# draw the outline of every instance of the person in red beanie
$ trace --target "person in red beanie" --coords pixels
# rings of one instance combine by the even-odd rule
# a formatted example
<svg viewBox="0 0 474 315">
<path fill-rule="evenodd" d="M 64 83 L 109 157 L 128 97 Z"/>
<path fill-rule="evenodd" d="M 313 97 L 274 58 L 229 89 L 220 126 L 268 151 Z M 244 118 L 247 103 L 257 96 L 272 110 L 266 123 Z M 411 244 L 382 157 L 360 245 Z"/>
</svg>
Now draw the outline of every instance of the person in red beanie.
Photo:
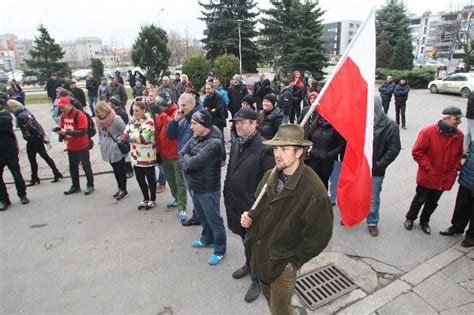
<svg viewBox="0 0 474 315">
<path fill-rule="evenodd" d="M 72 181 L 72 185 L 69 190 L 65 191 L 64 194 L 68 195 L 79 192 L 81 192 L 79 178 L 79 163 L 81 163 L 87 179 L 87 189 L 83 192 L 87 195 L 91 194 L 94 190 L 94 186 L 93 175 L 91 167 L 89 152 L 89 139 L 87 134 L 88 122 L 86 115 L 82 112 L 78 110 L 72 105 L 69 97 L 61 97 L 58 101 L 57 106 L 61 112 L 59 128 L 56 132 L 66 141 L 69 161 L 69 169 Z"/>
</svg>

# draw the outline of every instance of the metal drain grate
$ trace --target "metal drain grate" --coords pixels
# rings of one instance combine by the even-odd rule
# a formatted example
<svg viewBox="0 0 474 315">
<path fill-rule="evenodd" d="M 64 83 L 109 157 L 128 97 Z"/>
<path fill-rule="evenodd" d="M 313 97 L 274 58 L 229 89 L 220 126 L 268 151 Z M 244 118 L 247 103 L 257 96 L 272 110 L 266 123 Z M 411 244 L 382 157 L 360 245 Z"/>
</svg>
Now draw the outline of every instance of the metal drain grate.
<svg viewBox="0 0 474 315">
<path fill-rule="evenodd" d="M 334 300 L 339 297 L 359 287 L 351 280 L 333 265 L 331 264 L 302 275 L 297 278 L 296 283 L 296 291 L 297 293 L 309 309 L 314 310 L 319 307 Z"/>
</svg>

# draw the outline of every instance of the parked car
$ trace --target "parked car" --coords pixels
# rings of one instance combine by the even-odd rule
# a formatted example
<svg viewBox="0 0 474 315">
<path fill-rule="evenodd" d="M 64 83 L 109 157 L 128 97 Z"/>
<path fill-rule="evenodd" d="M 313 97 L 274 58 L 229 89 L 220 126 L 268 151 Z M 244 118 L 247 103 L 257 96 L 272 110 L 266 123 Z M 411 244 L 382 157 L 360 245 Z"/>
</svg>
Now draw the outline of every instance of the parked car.
<svg viewBox="0 0 474 315">
<path fill-rule="evenodd" d="M 86 80 L 89 73 L 92 73 L 92 70 L 90 69 L 80 69 L 72 73 L 73 78 L 77 81 L 84 80 Z"/>
<path fill-rule="evenodd" d="M 460 94 L 463 97 L 467 98 L 474 89 L 474 73 L 458 73 L 447 76 L 445 79 L 432 81 L 427 85 L 431 93 L 436 93 L 443 92 Z"/>
</svg>

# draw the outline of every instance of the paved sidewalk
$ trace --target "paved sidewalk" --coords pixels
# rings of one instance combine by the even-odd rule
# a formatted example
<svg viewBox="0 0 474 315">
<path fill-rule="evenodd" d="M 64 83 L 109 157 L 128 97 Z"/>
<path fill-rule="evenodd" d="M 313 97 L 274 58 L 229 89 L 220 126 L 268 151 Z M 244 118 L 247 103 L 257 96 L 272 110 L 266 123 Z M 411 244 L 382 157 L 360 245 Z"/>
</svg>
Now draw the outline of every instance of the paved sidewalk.
<svg viewBox="0 0 474 315">
<path fill-rule="evenodd" d="M 154 211 L 143 213 L 135 210 L 140 194 L 134 179 L 129 182 L 130 197 L 117 205 L 111 201 L 113 174 L 97 176 L 97 192 L 86 198 L 78 195 L 65 199 L 61 192 L 71 184 L 68 178 L 56 184 L 48 184 L 53 173 L 38 155 L 39 174 L 43 184 L 27 189 L 32 202 L 24 206 L 19 204 L 13 185 L 7 185 L 14 204 L 3 215 L 0 222 L 2 266 L 0 270 L 0 313 L 93 313 L 228 314 L 266 314 L 268 310 L 262 297 L 250 305 L 242 301 L 249 281 L 234 281 L 229 275 L 242 264 L 243 251 L 240 239 L 228 232 L 228 255 L 223 264 L 213 269 L 207 267 L 207 252 L 198 252 L 190 249 L 190 241 L 198 235 L 199 227 L 184 228 L 179 225 L 175 212 L 163 209 L 170 196 L 168 191 L 158 196 L 159 204 Z M 430 95 L 427 91 L 412 91 L 408 110 L 409 129 L 402 134 L 402 153 L 387 172 L 383 195 L 379 238 L 369 237 L 364 222 L 350 229 L 339 226 L 339 210 L 335 208 L 333 237 L 327 249 L 319 256 L 306 264 L 301 273 L 332 263 L 354 281 L 359 288 L 316 310 L 313 314 L 474 314 L 474 250 L 459 246 L 462 236 L 445 237 L 438 234 L 439 230 L 449 226 L 457 185 L 441 198 L 439 208 L 432 219 L 432 235 L 427 236 L 416 226 L 412 232 L 403 228 L 404 214 L 414 192 L 415 165 L 411 158 L 410 149 L 420 127 L 438 120 L 440 111 L 447 103 L 463 107 L 466 100 L 452 96 Z M 52 148 L 48 151 L 64 175 L 68 176 L 68 161 L 64 143 L 58 143 L 56 134 L 51 133 Z M 52 124 L 48 105 L 28 106 L 49 134 Z M 101 159 L 96 137 L 96 146 L 91 152 L 92 167 L 95 174 L 112 172 L 110 165 Z M 25 181 L 30 178 L 30 169 L 25 150 L 25 143 L 18 129 L 16 133 L 20 147 L 20 164 Z M 10 171 L 4 170 L 5 182 L 12 182 Z M 213 298 L 201 299 L 203 287 Z M 295 295 L 294 302 L 300 304 L 299 298 Z"/>
</svg>

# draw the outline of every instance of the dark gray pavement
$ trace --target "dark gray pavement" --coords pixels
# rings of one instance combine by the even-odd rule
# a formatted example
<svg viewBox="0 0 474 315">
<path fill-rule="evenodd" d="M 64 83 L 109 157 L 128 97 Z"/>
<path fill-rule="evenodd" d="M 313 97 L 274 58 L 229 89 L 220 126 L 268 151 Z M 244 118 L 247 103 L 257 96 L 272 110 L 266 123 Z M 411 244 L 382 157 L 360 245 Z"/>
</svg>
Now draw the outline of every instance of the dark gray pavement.
<svg viewBox="0 0 474 315">
<path fill-rule="evenodd" d="M 250 283 L 250 279 L 232 280 L 231 273 L 243 264 L 243 248 L 239 238 L 228 231 L 228 254 L 220 265 L 212 267 L 206 263 L 211 250 L 194 250 L 189 244 L 200 235 L 200 227 L 183 227 L 179 224 L 176 211 L 168 211 L 164 206 L 171 198 L 169 190 L 158 195 L 156 208 L 148 212 L 136 211 L 141 195 L 134 177 L 128 183 L 130 196 L 119 203 L 114 202 L 112 196 L 116 189 L 110 166 L 101 160 L 98 148 L 93 148 L 92 155 L 94 173 L 104 173 L 96 176 L 96 191 L 90 196 L 79 194 L 66 197 L 61 193 L 71 185 L 68 177 L 55 185 L 44 179 L 40 185 L 27 189 L 31 204 L 21 205 L 11 184 L 9 190 L 13 204 L 8 210 L 0 214 L 0 313 L 141 313 L 176 314 L 264 314 L 269 312 L 262 297 L 248 305 L 242 299 Z M 359 285 L 358 289 L 319 309 L 314 313 L 325 314 L 340 312 L 350 314 L 414 314 L 449 313 L 467 314 L 474 312 L 474 276 L 473 251 L 459 247 L 462 236 L 444 237 L 437 232 L 449 226 L 458 184 L 449 192 L 444 193 L 431 220 L 432 236 L 425 235 L 417 224 L 410 233 L 403 228 L 404 217 L 415 191 L 416 164 L 411 157 L 411 150 L 419 130 L 424 126 L 437 121 L 443 108 L 448 105 L 458 106 L 465 110 L 467 100 L 453 95 L 431 95 L 428 90 L 411 90 L 407 108 L 407 131 L 401 130 L 403 150 L 397 160 L 388 169 L 383 187 L 379 238 L 368 236 L 365 222 L 350 229 L 339 225 L 339 211 L 335 206 L 334 235 L 325 252 L 303 267 L 303 272 L 332 262 Z M 64 145 L 52 138 L 53 148 L 49 151 L 63 172 L 67 174 L 67 158 Z M 29 107 L 46 129 L 51 127 L 48 105 L 37 105 Z M 21 137 L 18 130 L 22 171 L 25 179 L 29 179 L 29 166 Z M 41 179 L 53 176 L 50 170 L 40 158 Z M 12 181 L 9 172 L 5 169 L 5 180 Z M 393 102 L 389 114 L 393 117 L 394 107 Z"/>
</svg>

